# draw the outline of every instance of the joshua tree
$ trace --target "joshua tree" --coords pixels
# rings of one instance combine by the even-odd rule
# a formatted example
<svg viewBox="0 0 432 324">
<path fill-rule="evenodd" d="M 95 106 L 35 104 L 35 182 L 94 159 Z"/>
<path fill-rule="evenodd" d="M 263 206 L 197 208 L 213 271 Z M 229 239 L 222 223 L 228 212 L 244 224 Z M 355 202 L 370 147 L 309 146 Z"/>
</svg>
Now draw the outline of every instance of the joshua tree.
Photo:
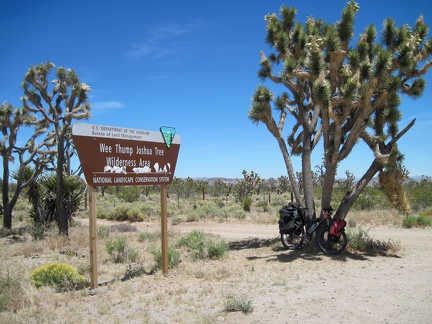
<svg viewBox="0 0 432 324">
<path fill-rule="evenodd" d="M 14 109 L 13 106 L 4 102 L 0 107 L 0 126 L 3 136 L 0 143 L 0 154 L 3 160 L 2 202 L 4 215 L 3 220 L 3 227 L 7 229 L 12 229 L 12 211 L 22 190 L 30 185 L 34 180 L 44 169 L 50 159 L 52 153 L 49 149 L 52 145 L 52 136 L 45 134 L 47 125 L 44 119 L 38 119 L 25 108 Z M 21 127 L 30 127 L 34 126 L 34 132 L 28 139 L 25 145 L 21 146 L 17 146 L 17 137 Z M 16 182 L 16 190 L 11 194 L 9 187 L 11 174 Z M 39 143 L 35 142 L 42 134 L 48 135 Z M 10 167 L 10 163 L 14 163 L 18 168 L 11 172 Z M 35 166 L 30 173 L 26 172 L 30 164 Z M 27 177 L 23 176 L 27 173 Z"/>
<path fill-rule="evenodd" d="M 67 175 L 70 170 L 67 162 L 70 155 L 69 145 L 71 141 L 71 126 L 73 120 L 89 119 L 90 115 L 90 105 L 87 100 L 90 87 L 84 83 L 81 83 L 79 77 L 73 70 L 59 67 L 56 73 L 56 79 L 52 80 L 51 85 L 48 79 L 51 70 L 55 67 L 53 63 L 46 63 L 31 67 L 26 74 L 22 85 L 25 95 L 22 100 L 25 109 L 43 117 L 50 126 L 55 136 L 55 141 L 57 149 L 56 180 L 56 192 L 55 217 L 58 222 L 60 234 L 68 235 L 68 222 L 71 215 L 69 211 L 65 209 L 62 199 L 63 195 L 63 182 L 64 174 Z"/>
<path fill-rule="evenodd" d="M 415 119 L 400 132 L 398 126 L 401 115 L 399 108 L 401 93 L 415 99 L 420 97 L 425 87 L 423 76 L 432 64 L 428 59 L 432 53 L 432 39 L 427 39 L 428 29 L 420 15 L 413 29 L 407 25 L 396 27 L 392 19 L 386 19 L 378 42 L 376 28 L 371 24 L 357 40 L 353 41 L 355 16 L 359 9 L 357 2 L 350 1 L 343 10 L 341 20 L 333 25 L 310 17 L 304 25 L 295 22 L 296 10 L 285 6 L 280 7 L 280 17 L 275 14 L 265 16 L 267 32 L 266 41 L 275 52 L 267 56 L 261 51 L 261 68 L 257 74 L 263 80 L 268 79 L 285 87 L 287 91 L 276 97 L 270 90 L 260 85 L 254 94 L 249 116 L 254 123 L 263 122 L 278 142 L 284 158 L 291 183 L 298 202 L 302 201 L 289 157 L 288 146 L 293 154 L 302 154 L 302 178 L 304 189 L 305 204 L 310 215 L 314 215 L 313 184 L 311 165 L 311 152 L 323 137 L 325 174 L 321 203 L 323 207 L 330 205 L 338 164 L 350 154 L 358 140 L 362 139 L 374 152 L 375 158 L 359 182 L 347 192 L 336 213 L 336 217 L 344 218 L 354 202 L 367 184 L 378 172 L 386 172 L 402 168 L 402 156 L 398 150 L 397 141 L 414 125 Z M 293 117 L 295 124 L 285 142 L 283 131 L 287 116 Z M 276 122 L 272 106 L 278 115 Z"/>
</svg>

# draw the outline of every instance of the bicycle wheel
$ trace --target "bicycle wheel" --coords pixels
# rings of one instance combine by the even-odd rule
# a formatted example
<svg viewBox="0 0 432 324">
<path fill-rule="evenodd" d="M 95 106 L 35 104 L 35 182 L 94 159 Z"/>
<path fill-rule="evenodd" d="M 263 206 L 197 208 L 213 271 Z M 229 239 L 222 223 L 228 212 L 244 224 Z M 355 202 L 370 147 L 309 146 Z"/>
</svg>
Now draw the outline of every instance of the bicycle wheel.
<svg viewBox="0 0 432 324">
<path fill-rule="evenodd" d="M 341 236 L 338 242 L 332 242 L 332 241 L 328 239 L 329 229 L 328 227 L 323 227 L 318 234 L 317 239 L 318 245 L 321 250 L 326 254 L 331 255 L 336 255 L 341 253 L 346 248 L 348 241 L 347 237 L 345 233 L 346 232 L 342 232 Z"/>
<path fill-rule="evenodd" d="M 304 226 L 298 226 L 296 230 L 295 230 L 290 234 L 281 234 L 280 238 L 281 242 L 285 249 L 289 250 L 293 250 L 299 248 L 302 244 L 304 240 Z"/>
</svg>

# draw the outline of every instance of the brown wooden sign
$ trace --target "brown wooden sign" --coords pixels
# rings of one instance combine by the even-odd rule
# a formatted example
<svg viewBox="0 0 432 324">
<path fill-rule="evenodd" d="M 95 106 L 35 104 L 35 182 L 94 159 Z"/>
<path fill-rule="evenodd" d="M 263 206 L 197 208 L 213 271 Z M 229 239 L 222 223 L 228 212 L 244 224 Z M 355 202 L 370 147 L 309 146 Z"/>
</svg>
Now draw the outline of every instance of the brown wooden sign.
<svg viewBox="0 0 432 324">
<path fill-rule="evenodd" d="M 90 124 L 77 123 L 72 126 L 72 136 L 83 170 L 88 185 L 93 186 L 155 185 L 170 184 L 173 178 L 180 146 L 180 136 L 175 133 L 168 144 L 166 138 L 159 132 Z"/>
</svg>

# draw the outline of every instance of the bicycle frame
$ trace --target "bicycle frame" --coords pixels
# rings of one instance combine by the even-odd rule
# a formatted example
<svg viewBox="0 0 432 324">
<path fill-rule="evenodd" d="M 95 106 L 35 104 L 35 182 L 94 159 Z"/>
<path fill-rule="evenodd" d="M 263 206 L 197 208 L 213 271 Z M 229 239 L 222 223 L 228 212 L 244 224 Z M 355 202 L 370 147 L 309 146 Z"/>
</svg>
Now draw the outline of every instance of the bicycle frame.
<svg viewBox="0 0 432 324">
<path fill-rule="evenodd" d="M 310 220 L 307 216 L 307 211 L 305 207 L 294 206 L 300 214 L 299 218 L 295 219 L 294 227 L 286 232 L 280 230 L 281 240 L 282 245 L 288 250 L 292 250 L 300 248 L 304 242 L 311 243 L 311 237 L 317 230 L 317 240 L 319 248 L 325 253 L 330 255 L 339 254 L 345 249 L 347 242 L 346 233 L 342 231 L 342 242 L 334 242 L 328 239 L 330 229 L 333 224 L 332 213 L 333 209 L 331 207 L 323 210 L 319 218 Z M 321 225 L 326 222 L 325 226 Z"/>
</svg>

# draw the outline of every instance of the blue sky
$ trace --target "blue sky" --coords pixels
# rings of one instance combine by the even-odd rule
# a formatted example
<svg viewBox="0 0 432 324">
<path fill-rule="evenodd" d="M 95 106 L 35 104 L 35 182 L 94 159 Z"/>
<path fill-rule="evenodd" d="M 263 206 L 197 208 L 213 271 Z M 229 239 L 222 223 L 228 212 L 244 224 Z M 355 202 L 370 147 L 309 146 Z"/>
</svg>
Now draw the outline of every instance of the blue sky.
<svg viewBox="0 0 432 324">
<path fill-rule="evenodd" d="M 241 178 L 242 170 L 255 171 L 263 178 L 276 177 L 287 174 L 281 153 L 275 140 L 262 124 L 255 126 L 247 117 L 254 89 L 261 83 L 257 75 L 260 59 L 259 52 L 271 53 L 264 40 L 266 33 L 264 15 L 279 11 L 281 4 L 297 7 L 297 20 L 303 23 L 309 15 L 333 23 L 338 21 L 346 1 L 322 0 L 300 1 L 247 0 L 191 1 L 81 1 L 27 1 L 17 0 L 1 2 L 0 39 L 0 99 L 19 107 L 22 94 L 20 86 L 28 67 L 48 61 L 76 71 L 82 81 L 91 87 L 90 100 L 93 115 L 88 123 L 157 131 L 160 126 L 173 126 L 181 137 L 181 145 L 175 177 L 220 177 Z M 399 148 L 405 155 L 405 164 L 412 176 L 432 175 L 429 164 L 432 159 L 431 147 L 432 109 L 432 70 L 427 77 L 428 86 L 422 98 L 415 101 L 404 97 L 402 103 L 403 118 L 401 128 L 417 117 L 416 125 L 399 141 Z M 419 15 L 423 14 L 425 22 L 432 27 L 432 3 L 425 0 L 403 0 L 367 1 L 359 0 L 360 10 L 356 18 L 355 39 L 372 22 L 379 31 L 385 18 L 393 16 L 398 26 L 405 24 L 414 25 Z M 349 158 L 341 163 L 338 176 L 343 177 L 346 169 L 360 177 L 371 163 L 373 156 L 360 142 Z M 321 163 L 322 149 L 313 154 L 313 166 Z M 295 171 L 301 171 L 300 157 L 293 157 Z"/>
</svg>

